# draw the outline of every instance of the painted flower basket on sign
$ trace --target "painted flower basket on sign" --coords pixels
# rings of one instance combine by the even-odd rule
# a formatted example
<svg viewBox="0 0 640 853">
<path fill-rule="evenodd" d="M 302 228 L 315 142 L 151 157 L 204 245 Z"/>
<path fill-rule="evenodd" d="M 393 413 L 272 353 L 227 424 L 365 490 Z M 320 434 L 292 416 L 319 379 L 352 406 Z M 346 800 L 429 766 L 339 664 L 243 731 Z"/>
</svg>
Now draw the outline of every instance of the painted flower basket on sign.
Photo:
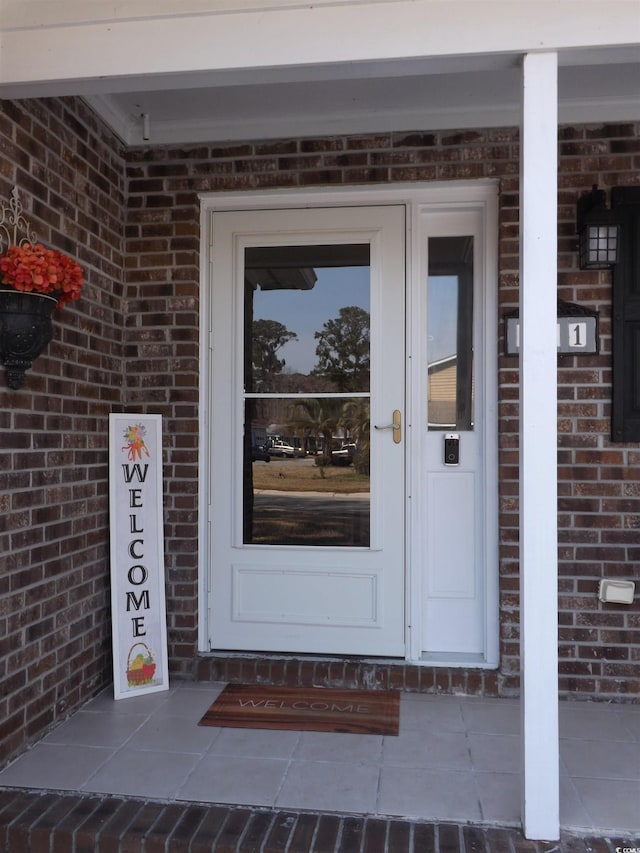
<svg viewBox="0 0 640 853">
<path fill-rule="evenodd" d="M 156 665 L 149 647 L 144 643 L 134 643 L 129 652 L 127 660 L 127 681 L 130 687 L 134 687 L 151 684 L 156 670 Z M 137 650 L 136 655 L 133 654 L 135 648 Z"/>
</svg>

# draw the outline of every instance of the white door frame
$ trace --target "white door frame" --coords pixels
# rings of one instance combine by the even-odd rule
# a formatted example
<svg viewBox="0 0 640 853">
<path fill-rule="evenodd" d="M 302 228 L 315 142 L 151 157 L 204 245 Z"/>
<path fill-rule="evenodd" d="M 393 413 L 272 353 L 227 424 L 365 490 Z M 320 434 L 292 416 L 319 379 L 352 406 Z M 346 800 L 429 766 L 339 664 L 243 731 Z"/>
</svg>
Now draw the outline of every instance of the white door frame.
<svg viewBox="0 0 640 853">
<path fill-rule="evenodd" d="M 412 294 L 420 292 L 416 282 L 426 281 L 426 271 L 418 238 L 420 212 L 450 212 L 475 209 L 482 212 L 484 235 L 482 248 L 483 316 L 485 320 L 484 351 L 480 366 L 485 393 L 483 410 L 485 443 L 485 516 L 487 523 L 485 538 L 485 652 L 483 660 L 448 662 L 442 665 L 497 667 L 499 651 L 498 610 L 497 487 L 498 475 L 497 406 L 497 287 L 498 272 L 497 255 L 498 237 L 497 233 L 498 187 L 496 181 L 414 184 L 389 187 L 267 191 L 251 193 L 209 193 L 201 195 L 200 387 L 199 510 L 199 613 L 198 646 L 201 651 L 209 652 L 208 611 L 210 574 L 208 564 L 210 528 L 210 451 L 208 442 L 210 410 L 209 378 L 212 342 L 208 333 L 211 305 L 212 211 L 275 209 L 293 207 L 367 206 L 385 204 L 405 204 L 407 208 L 407 353 L 412 353 L 412 341 L 419 341 L 423 332 L 420 307 L 412 304 Z M 411 422 L 420 417 L 425 395 L 420 389 L 424 374 L 416 358 L 408 358 L 406 398 L 412 408 L 406 412 L 406 445 L 407 473 L 406 589 L 407 603 L 407 660 L 419 662 L 421 572 L 411 570 L 412 565 L 419 564 L 422 502 L 412 495 L 410 470 L 424 470 L 423 459 L 417 458 L 416 443 L 412 441 Z"/>
</svg>

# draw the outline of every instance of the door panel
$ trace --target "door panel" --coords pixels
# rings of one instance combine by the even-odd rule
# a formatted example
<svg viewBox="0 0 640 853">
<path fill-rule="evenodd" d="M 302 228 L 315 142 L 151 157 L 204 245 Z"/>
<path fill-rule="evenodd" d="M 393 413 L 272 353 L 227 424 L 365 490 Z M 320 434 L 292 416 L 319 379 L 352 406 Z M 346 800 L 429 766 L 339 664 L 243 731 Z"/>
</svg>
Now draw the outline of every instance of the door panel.
<svg viewBox="0 0 640 853">
<path fill-rule="evenodd" d="M 430 472 L 426 486 L 430 494 L 437 495 L 427 521 L 428 541 L 427 565 L 436 566 L 446 557 L 446 571 L 436 571 L 429 573 L 427 587 L 429 598 L 474 598 L 477 594 L 473 532 L 476 528 L 475 521 L 475 474 L 471 472 L 459 472 L 455 476 L 447 472 Z M 468 522 L 463 535 L 451 535 L 452 519 L 463 518 Z"/>
<path fill-rule="evenodd" d="M 404 208 L 398 205 L 367 208 L 223 212 L 213 214 L 211 405 L 210 458 L 210 642 L 211 648 L 403 656 L 404 652 L 404 441 L 394 442 L 400 431 L 386 429 L 395 411 L 404 412 Z"/>
<path fill-rule="evenodd" d="M 316 566 L 314 571 L 295 570 L 286 565 L 266 569 L 261 563 L 254 566 L 246 564 L 233 566 L 233 619 L 248 622 L 257 620 L 282 623 L 284 610 L 288 620 L 294 620 L 298 623 L 325 627 L 327 624 L 375 627 L 377 619 L 377 577 L 375 573 L 358 573 L 336 564 L 327 563 L 323 566 Z M 282 574 L 286 574 L 287 582 L 286 605 L 274 600 L 272 588 L 278 585 Z"/>
<path fill-rule="evenodd" d="M 426 512 L 424 549 L 426 558 L 424 566 L 421 651 L 422 659 L 437 662 L 454 661 L 462 656 L 467 660 L 482 659 L 486 649 L 484 522 L 482 514 L 484 488 L 483 445 L 483 418 L 477 416 L 483 400 L 483 387 L 477 378 L 483 350 L 480 277 L 478 273 L 480 250 L 480 217 L 471 213 L 424 216 L 422 234 L 428 260 L 426 283 L 427 385 L 427 422 L 422 431 L 427 463 L 424 502 Z M 447 438 L 454 438 L 457 455 L 452 463 L 444 448 Z"/>
</svg>

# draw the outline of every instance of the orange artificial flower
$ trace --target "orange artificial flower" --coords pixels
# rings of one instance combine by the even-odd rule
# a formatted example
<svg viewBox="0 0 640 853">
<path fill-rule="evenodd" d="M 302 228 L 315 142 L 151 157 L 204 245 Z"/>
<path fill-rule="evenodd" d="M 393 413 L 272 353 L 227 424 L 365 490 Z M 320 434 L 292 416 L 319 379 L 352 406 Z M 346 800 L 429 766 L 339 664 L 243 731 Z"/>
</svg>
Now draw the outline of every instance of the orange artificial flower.
<svg viewBox="0 0 640 853">
<path fill-rule="evenodd" d="M 58 298 L 58 308 L 69 302 L 79 298 L 83 282 L 83 273 L 81 267 L 71 258 L 56 250 L 49 249 L 40 244 L 25 243 L 10 246 L 4 255 L 0 257 L 0 283 L 19 291 L 35 292 L 54 295 Z"/>
</svg>

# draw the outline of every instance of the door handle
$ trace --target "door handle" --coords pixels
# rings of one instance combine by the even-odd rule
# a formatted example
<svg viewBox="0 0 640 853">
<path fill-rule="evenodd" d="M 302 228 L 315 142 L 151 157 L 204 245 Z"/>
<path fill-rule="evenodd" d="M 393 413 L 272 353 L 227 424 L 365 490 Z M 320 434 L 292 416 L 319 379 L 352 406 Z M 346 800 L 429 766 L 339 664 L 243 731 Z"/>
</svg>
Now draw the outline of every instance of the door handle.
<svg viewBox="0 0 640 853">
<path fill-rule="evenodd" d="M 374 429 L 379 430 L 387 430 L 389 429 L 393 430 L 393 442 L 399 444 L 402 438 L 401 415 L 401 410 L 395 409 L 393 413 L 393 420 L 391 424 L 385 425 L 374 425 Z"/>
</svg>

